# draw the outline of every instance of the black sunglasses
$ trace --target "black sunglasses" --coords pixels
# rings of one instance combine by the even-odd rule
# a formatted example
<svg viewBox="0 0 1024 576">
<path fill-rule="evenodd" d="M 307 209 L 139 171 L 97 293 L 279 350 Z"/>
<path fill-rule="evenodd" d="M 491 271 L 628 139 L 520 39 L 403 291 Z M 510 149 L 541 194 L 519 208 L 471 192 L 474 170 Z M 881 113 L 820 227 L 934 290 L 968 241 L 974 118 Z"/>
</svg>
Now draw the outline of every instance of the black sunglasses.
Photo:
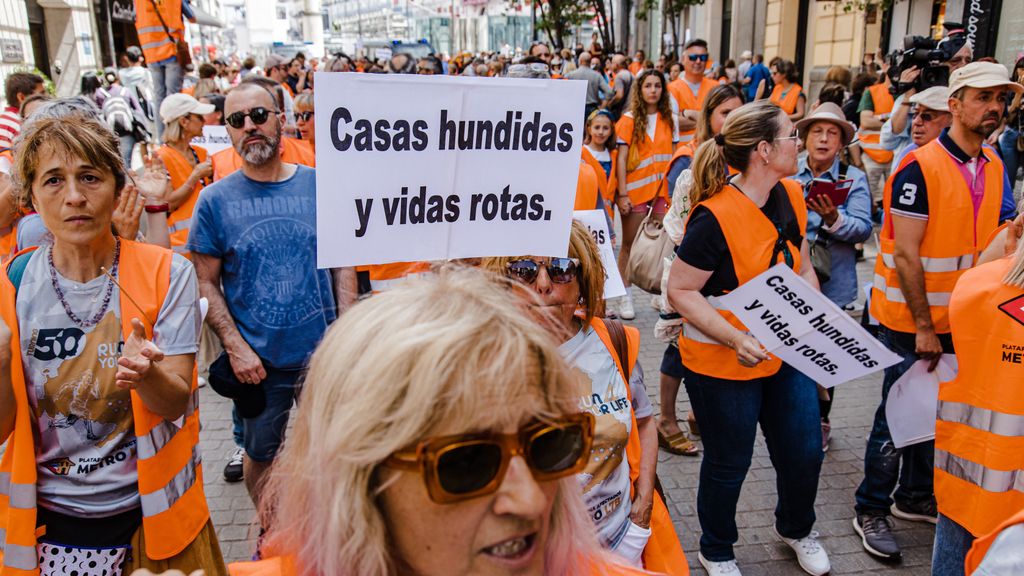
<svg viewBox="0 0 1024 576">
<path fill-rule="evenodd" d="M 548 276 L 553 283 L 560 284 L 566 284 L 571 282 L 578 276 L 579 260 L 574 258 L 551 258 L 547 264 L 537 262 L 531 259 L 519 259 L 510 261 L 507 265 L 508 274 L 513 277 L 527 284 L 533 284 L 537 279 L 541 266 L 545 266 Z"/>
<path fill-rule="evenodd" d="M 698 60 L 707 62 L 709 55 L 707 54 L 691 54 L 687 56 L 690 61 L 698 61 Z"/>
<path fill-rule="evenodd" d="M 305 122 L 309 122 L 314 116 L 314 111 L 307 111 L 305 112 L 299 112 L 295 113 L 296 120 L 301 120 Z"/>
<path fill-rule="evenodd" d="M 256 126 L 261 125 L 265 123 L 273 112 L 263 107 L 255 107 L 246 112 L 240 111 L 232 113 L 225 118 L 227 124 L 236 129 L 241 129 L 245 124 L 245 120 L 248 116 Z"/>
</svg>

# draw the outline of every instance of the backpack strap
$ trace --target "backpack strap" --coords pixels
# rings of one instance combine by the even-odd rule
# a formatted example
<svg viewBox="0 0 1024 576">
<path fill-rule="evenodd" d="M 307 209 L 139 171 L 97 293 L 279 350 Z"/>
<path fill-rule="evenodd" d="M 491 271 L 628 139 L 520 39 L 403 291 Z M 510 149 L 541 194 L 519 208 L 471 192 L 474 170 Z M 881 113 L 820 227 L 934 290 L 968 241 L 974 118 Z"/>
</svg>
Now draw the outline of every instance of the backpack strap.
<svg viewBox="0 0 1024 576">
<path fill-rule="evenodd" d="M 629 362 L 628 341 L 623 325 L 619 320 L 609 319 L 604 319 L 604 323 L 607 329 L 615 351 L 623 370 L 625 379 L 628 387 L 631 375 L 631 366 Z"/>
</svg>

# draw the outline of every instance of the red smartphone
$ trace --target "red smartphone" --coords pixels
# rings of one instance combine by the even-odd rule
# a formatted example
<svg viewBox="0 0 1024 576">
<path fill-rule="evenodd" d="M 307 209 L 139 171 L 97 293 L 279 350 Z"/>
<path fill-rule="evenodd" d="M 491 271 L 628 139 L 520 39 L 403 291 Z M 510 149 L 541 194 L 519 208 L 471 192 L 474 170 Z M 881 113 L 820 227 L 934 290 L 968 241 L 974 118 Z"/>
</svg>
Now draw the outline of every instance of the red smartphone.
<svg viewBox="0 0 1024 576">
<path fill-rule="evenodd" d="M 853 181 L 852 179 L 841 180 L 836 182 L 824 179 L 815 179 L 811 181 L 808 198 L 814 198 L 821 195 L 825 195 L 829 197 L 833 205 L 837 207 L 844 204 L 852 187 Z"/>
</svg>

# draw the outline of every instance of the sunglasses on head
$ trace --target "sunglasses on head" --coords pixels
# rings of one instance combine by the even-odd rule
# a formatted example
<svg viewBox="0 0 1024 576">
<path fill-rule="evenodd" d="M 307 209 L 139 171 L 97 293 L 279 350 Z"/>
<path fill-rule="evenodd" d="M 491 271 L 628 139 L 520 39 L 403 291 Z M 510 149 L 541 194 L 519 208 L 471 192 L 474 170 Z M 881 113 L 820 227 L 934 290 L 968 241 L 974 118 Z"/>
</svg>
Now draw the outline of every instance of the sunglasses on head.
<svg viewBox="0 0 1024 576">
<path fill-rule="evenodd" d="M 710 56 L 707 54 L 691 54 L 686 57 L 691 61 L 698 61 L 706 62 Z"/>
<path fill-rule="evenodd" d="M 542 266 L 546 268 L 549 279 L 555 284 L 566 284 L 571 282 L 577 277 L 579 266 L 579 260 L 574 258 L 551 258 L 546 264 L 529 259 L 518 259 L 510 261 L 507 265 L 508 275 L 527 284 L 533 284 L 536 280 Z"/>
<path fill-rule="evenodd" d="M 547 481 L 577 473 L 585 466 L 593 440 L 594 418 L 589 412 L 565 416 L 552 422 L 537 422 L 529 424 L 513 434 L 482 433 L 447 436 L 430 439 L 420 443 L 414 450 L 395 452 L 383 464 L 394 469 L 421 472 L 430 499 L 437 504 L 453 503 L 478 497 L 498 491 L 513 456 L 523 456 L 536 481 Z"/>
<path fill-rule="evenodd" d="M 314 116 L 314 111 L 307 111 L 305 112 L 296 112 L 295 114 L 296 120 L 301 120 L 305 122 L 309 122 Z"/>
<path fill-rule="evenodd" d="M 240 111 L 232 113 L 225 118 L 226 123 L 230 126 L 236 129 L 240 129 L 244 126 L 246 117 L 250 118 L 255 125 L 260 125 L 264 124 L 273 112 L 263 107 L 255 107 L 246 112 Z"/>
</svg>

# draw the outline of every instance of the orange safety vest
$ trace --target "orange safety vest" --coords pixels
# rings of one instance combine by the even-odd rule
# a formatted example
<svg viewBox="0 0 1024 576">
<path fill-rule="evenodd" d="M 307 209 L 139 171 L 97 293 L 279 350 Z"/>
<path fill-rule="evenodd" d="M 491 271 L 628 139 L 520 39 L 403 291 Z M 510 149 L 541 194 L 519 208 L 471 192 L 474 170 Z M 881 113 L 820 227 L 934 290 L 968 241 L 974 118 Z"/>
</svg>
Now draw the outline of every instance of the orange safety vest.
<svg viewBox="0 0 1024 576">
<path fill-rule="evenodd" d="M 182 40 L 184 29 L 182 15 L 182 0 L 135 0 L 136 26 L 140 45 L 147 63 L 151 64 L 175 57 L 177 53 L 175 41 Z M 174 38 L 173 41 L 168 35 L 161 21 L 161 17 Z M 159 16 L 155 10 L 159 9 Z"/>
<path fill-rule="evenodd" d="M 667 166 L 673 155 L 673 128 L 662 119 L 659 114 L 655 129 L 655 136 L 653 140 L 645 133 L 643 142 L 639 144 L 637 152 L 640 162 L 632 169 L 627 172 L 625 190 L 634 206 L 654 200 L 659 194 L 669 200 L 665 190 L 664 182 Z M 634 122 L 633 117 L 627 113 L 620 118 L 616 125 L 616 134 L 620 141 L 627 143 L 631 149 L 638 144 L 632 141 Z M 630 154 L 627 154 L 627 171 Z"/>
<path fill-rule="evenodd" d="M 147 557 L 154 560 L 173 558 L 191 544 L 210 519 L 204 492 L 201 461 L 198 450 L 200 421 L 197 382 L 193 370 L 190 399 L 180 427 L 149 411 L 135 390 L 130 392 L 138 454 L 137 470 Z M 0 274 L 0 313 L 11 331 L 11 377 L 16 409 L 14 428 L 7 440 L 7 447 L 0 465 L 0 531 L 4 544 L 0 559 L 0 576 L 38 575 L 37 537 L 44 533 L 36 528 L 36 492 L 37 470 L 34 419 L 29 403 L 23 369 L 16 306 L 16 291 L 6 274 Z M 131 312 L 141 309 L 147 337 L 152 338 L 151 319 L 157 318 L 169 288 L 172 252 L 164 248 L 122 239 L 119 276 L 122 334 L 132 333 L 131 319 L 140 316 Z"/>
<path fill-rule="evenodd" d="M 17 249 L 17 225 L 18 221 L 16 220 L 12 225 L 10 231 L 2 236 L 0 236 L 0 265 L 5 264 L 11 260 Z"/>
<path fill-rule="evenodd" d="M 993 544 L 998 536 L 1006 529 L 1017 524 L 1024 523 L 1024 509 L 1020 509 L 995 529 L 989 533 L 976 539 L 966 556 L 964 566 L 964 571 L 967 576 L 972 575 L 979 568 L 990 548 Z"/>
<path fill-rule="evenodd" d="M 406 278 L 420 276 L 429 272 L 431 265 L 427 262 L 401 262 L 376 265 L 369 265 L 361 268 L 369 273 L 371 289 L 374 294 L 392 289 L 402 280 Z"/>
<path fill-rule="evenodd" d="M 790 88 L 783 97 L 783 90 L 781 84 L 776 84 L 773 89 L 770 96 L 770 101 L 774 103 L 784 110 L 787 114 L 791 114 L 795 113 L 800 96 L 802 93 L 802 87 L 795 83 L 790 85 Z"/>
<path fill-rule="evenodd" d="M 289 163 L 299 164 L 315 168 L 315 155 L 311 146 L 306 142 L 292 138 L 282 138 L 281 151 L 282 161 Z M 233 147 L 219 151 L 212 155 L 211 159 L 214 171 L 214 181 L 220 180 L 234 172 L 241 169 L 244 161 Z"/>
<path fill-rule="evenodd" d="M 651 533 L 642 556 L 644 567 L 649 570 L 674 576 L 685 576 L 689 574 L 688 565 L 680 541 L 666 507 L 659 494 L 655 491 L 650 525 Z M 640 472 L 641 447 L 635 414 L 633 414 L 630 436 L 626 448 L 626 455 L 630 470 L 631 490 L 631 498 L 634 497 L 633 488 Z M 606 346 L 624 380 L 625 373 L 608 330 L 602 319 L 594 317 L 591 322 L 591 327 Z M 627 353 L 629 365 L 635 365 L 639 354 L 640 344 L 640 332 L 634 327 L 623 325 L 629 349 Z M 630 386 L 626 383 L 627 400 L 632 401 Z"/>
<path fill-rule="evenodd" d="M 638 76 L 643 68 L 643 62 L 634 61 L 629 64 L 628 69 L 633 76 Z"/>
<path fill-rule="evenodd" d="M 581 159 L 579 164 L 578 175 L 574 204 L 574 210 L 592 210 L 596 209 L 599 195 L 599 179 L 594 168 Z"/>
<path fill-rule="evenodd" d="M 948 306 L 951 293 L 960 276 L 975 263 L 982 242 L 988 238 L 998 225 L 1002 195 L 1003 165 L 994 151 L 982 148 L 989 162 L 985 166 L 985 188 L 983 197 L 976 219 L 970 192 L 955 163 L 938 141 L 934 140 L 922 147 L 908 153 L 901 163 L 900 168 L 916 158 L 924 176 L 928 196 L 929 216 L 925 233 L 920 246 L 920 254 L 924 275 L 926 293 L 936 333 L 949 333 Z M 895 172 L 887 180 L 883 196 L 884 222 L 879 235 L 880 253 L 876 261 L 870 308 L 871 315 L 890 330 L 910 333 L 916 332 L 916 325 L 901 289 L 894 258 L 895 245 L 891 212 L 892 184 Z"/>
<path fill-rule="evenodd" d="M 705 100 L 709 92 L 719 85 L 719 83 L 703 76 L 696 96 L 693 94 L 689 86 L 682 75 L 678 79 L 669 83 L 668 87 L 670 94 L 674 97 L 678 104 L 681 113 L 685 110 L 701 110 Z M 685 131 L 680 131 L 680 138 L 681 142 L 690 142 L 695 136 L 696 128 Z"/>
<path fill-rule="evenodd" d="M 775 226 L 749 198 L 733 186 L 727 185 L 714 196 L 699 203 L 711 211 L 720 226 L 731 256 L 738 283 L 742 285 L 765 271 L 776 263 L 784 261 L 782 253 L 774 263 L 771 257 L 779 235 Z M 742 381 L 771 376 L 780 370 L 782 363 L 775 355 L 751 368 L 740 365 L 733 349 L 704 334 L 691 323 L 686 322 L 678 339 L 682 364 L 692 371 L 715 378 Z M 784 179 L 783 183 L 801 231 L 806 229 L 807 213 L 802 186 L 794 180 Z M 730 312 L 720 305 L 716 297 L 708 297 L 708 301 L 730 324 L 742 332 L 748 331 L 745 325 Z M 787 244 L 793 257 L 793 269 L 799 273 L 801 266 L 800 247 L 787 240 Z"/>
<path fill-rule="evenodd" d="M 204 186 L 202 182 L 197 182 L 192 192 L 180 206 L 168 214 L 167 221 L 170 237 L 171 249 L 187 257 L 191 255 L 184 248 L 187 242 L 195 205 L 200 193 Z M 168 171 L 172 187 L 176 189 L 182 187 L 192 172 L 193 167 L 182 154 L 170 146 L 164 145 L 159 148 L 157 152 Z M 201 164 L 207 157 L 207 151 L 200 147 L 190 146 Z"/>
<path fill-rule="evenodd" d="M 871 159 L 878 163 L 883 164 L 891 162 L 894 156 L 893 152 L 882 148 L 880 142 L 881 130 L 867 130 L 861 127 L 858 131 L 858 137 L 861 148 Z M 894 99 L 890 93 L 886 84 L 876 84 L 868 88 L 872 98 L 875 114 L 878 115 L 890 113 L 894 104 Z"/>
<path fill-rule="evenodd" d="M 692 159 L 695 154 L 695 142 L 691 140 L 691 141 L 678 146 L 673 155 L 666 168 L 665 174 L 666 180 L 670 171 L 677 160 L 682 157 L 690 157 L 692 166 Z M 668 194 L 671 198 L 675 190 L 668 190 Z"/>
<path fill-rule="evenodd" d="M 940 384 L 935 439 L 934 489 L 939 511 L 975 536 L 989 533 L 1016 511 L 1024 508 L 1024 398 L 1024 309 L 1024 290 L 1002 283 L 1012 264 L 1012 258 L 1003 258 L 965 272 L 953 292 L 949 307 L 949 318 L 959 365 L 957 377 L 953 381 Z"/>
<path fill-rule="evenodd" d="M 582 150 L 582 159 L 588 164 L 593 167 L 598 179 L 598 188 L 601 195 L 606 200 L 606 205 L 610 205 L 614 203 L 617 186 L 616 169 L 616 165 L 618 150 L 614 149 L 609 151 L 612 165 L 610 174 L 606 175 L 604 168 L 587 147 L 583 145 Z"/>
</svg>

